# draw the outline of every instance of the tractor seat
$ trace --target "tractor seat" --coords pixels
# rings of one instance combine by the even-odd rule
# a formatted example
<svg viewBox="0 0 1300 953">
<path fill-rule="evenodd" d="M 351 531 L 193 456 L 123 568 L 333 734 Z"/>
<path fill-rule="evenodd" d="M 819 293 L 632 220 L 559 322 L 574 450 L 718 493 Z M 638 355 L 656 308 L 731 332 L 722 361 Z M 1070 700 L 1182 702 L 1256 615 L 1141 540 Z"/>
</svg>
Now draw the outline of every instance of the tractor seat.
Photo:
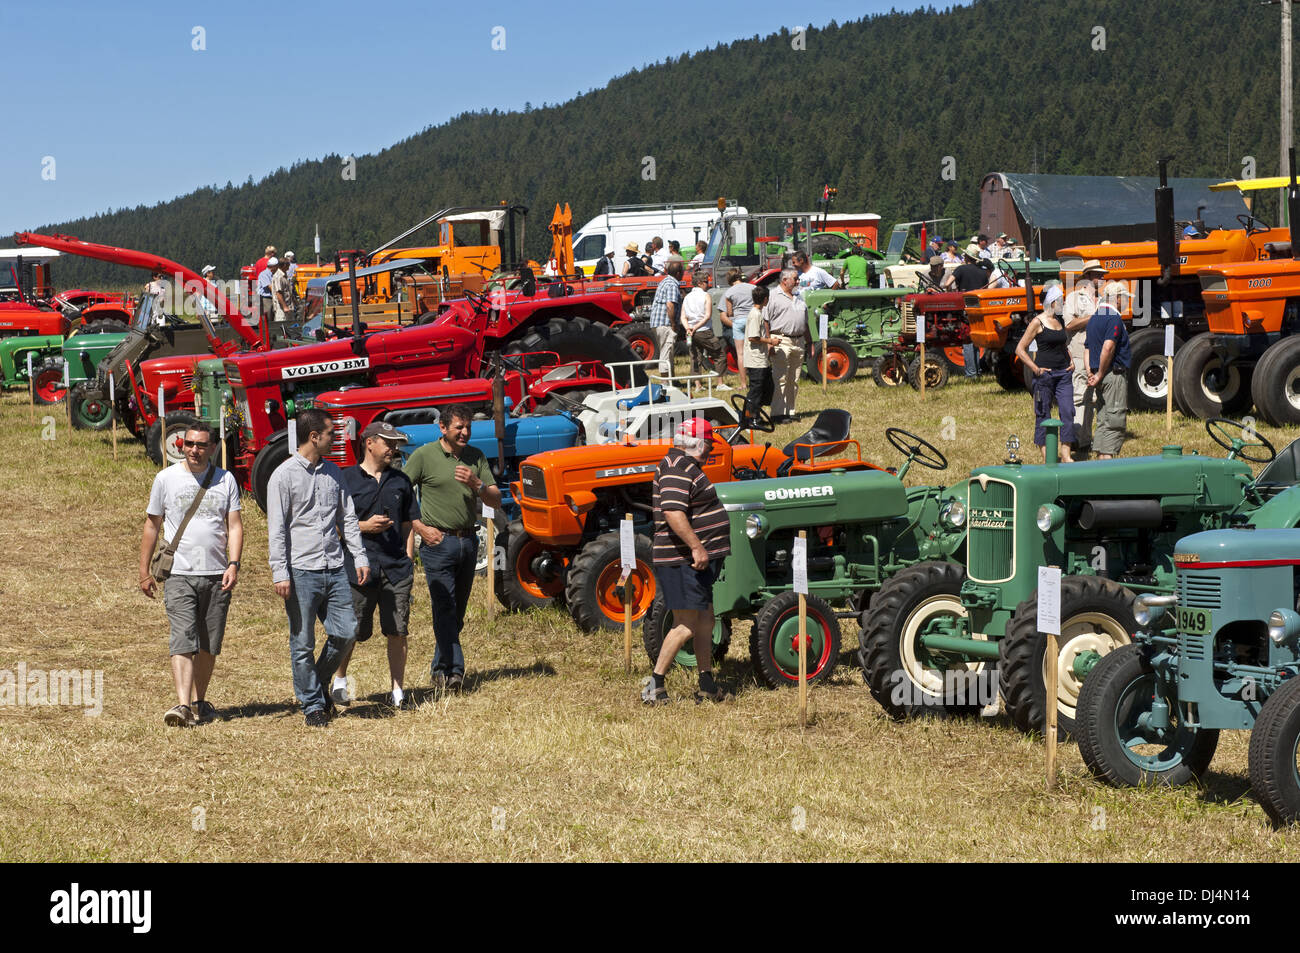
<svg viewBox="0 0 1300 953">
<path fill-rule="evenodd" d="M 571 295 L 573 291 L 568 285 L 562 282 L 554 282 L 547 287 L 547 298 L 559 298 Z"/>
<path fill-rule="evenodd" d="M 617 402 L 618 409 L 626 411 L 641 406 L 658 402 L 663 398 L 664 391 L 662 385 L 656 384 L 651 384 L 632 397 L 625 398 Z"/>
<path fill-rule="evenodd" d="M 1256 482 L 1256 486 L 1269 486 L 1286 487 L 1296 485 L 1300 480 L 1300 437 L 1281 451 L 1260 473 Z"/>
<path fill-rule="evenodd" d="M 796 458 L 796 447 L 801 444 L 828 444 L 820 447 L 797 447 L 797 462 L 806 463 L 816 456 L 831 455 L 841 452 L 846 445 L 837 441 L 847 441 L 851 431 L 851 413 L 841 409 L 827 409 L 820 412 L 809 430 L 785 446 L 782 453 L 788 458 L 778 469 L 778 476 L 787 476 Z"/>
<path fill-rule="evenodd" d="M 1271 242 L 1265 243 L 1264 248 L 1270 259 L 1290 258 L 1292 254 L 1292 244 L 1289 240 L 1285 242 Z"/>
</svg>

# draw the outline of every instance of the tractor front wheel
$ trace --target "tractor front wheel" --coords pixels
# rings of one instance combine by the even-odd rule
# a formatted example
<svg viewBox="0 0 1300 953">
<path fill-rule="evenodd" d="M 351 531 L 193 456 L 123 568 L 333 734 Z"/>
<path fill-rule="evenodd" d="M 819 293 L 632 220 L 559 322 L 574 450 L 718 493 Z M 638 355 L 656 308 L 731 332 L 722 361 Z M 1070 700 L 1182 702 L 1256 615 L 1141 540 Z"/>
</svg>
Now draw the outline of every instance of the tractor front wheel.
<svg viewBox="0 0 1300 953">
<path fill-rule="evenodd" d="M 609 532 L 587 543 L 573 559 L 568 571 L 565 586 L 565 597 L 573 618 L 584 631 L 603 629 L 621 631 L 624 623 L 625 605 L 619 594 L 621 570 L 621 552 L 619 532 Z M 631 588 L 631 620 L 637 622 L 644 618 L 654 600 L 657 586 L 653 570 L 653 549 L 650 537 L 643 534 L 635 534 L 636 566 L 624 584 Z"/>
<path fill-rule="evenodd" d="M 287 431 L 273 436 L 255 457 L 250 471 L 250 483 L 258 506 L 265 512 L 267 507 L 269 481 L 275 470 L 292 455 L 288 445 Z"/>
<path fill-rule="evenodd" d="M 1146 411 L 1163 411 L 1166 407 L 1168 386 L 1168 363 L 1164 353 L 1165 332 L 1163 327 L 1151 327 L 1134 332 L 1130 338 L 1131 363 L 1128 374 L 1128 405 L 1131 410 Z M 1183 340 L 1176 334 L 1174 340 L 1175 351 L 1182 347 Z"/>
<path fill-rule="evenodd" d="M 798 685 L 800 647 L 799 622 L 799 597 L 792 591 L 785 591 L 770 599 L 754 619 L 751 631 L 750 652 L 757 674 L 770 689 Z M 806 598 L 806 677 L 809 684 L 828 680 L 835 669 L 840 650 L 841 638 L 839 623 L 831 606 L 819 597 L 810 594 Z"/>
<path fill-rule="evenodd" d="M 1005 390 L 1014 392 L 1026 388 L 1024 369 L 1017 357 L 1012 353 L 1002 351 L 993 353 L 990 358 L 993 373 L 999 385 Z"/>
<path fill-rule="evenodd" d="M 146 433 L 146 452 L 155 465 L 171 465 L 185 460 L 183 449 L 177 444 L 183 441 L 185 432 L 200 420 L 192 413 L 182 411 L 167 412 L 164 432 L 164 421 L 158 418 Z M 220 451 L 218 447 L 215 458 L 216 462 L 220 461 Z"/>
<path fill-rule="evenodd" d="M 1076 658 L 1090 651 L 1103 657 L 1116 649 L 1131 642 L 1131 633 L 1139 628 L 1133 614 L 1134 593 L 1115 582 L 1095 576 L 1067 576 L 1062 579 L 1060 608 L 1061 626 L 1056 660 L 1046 658 L 1047 636 L 1038 629 L 1036 593 L 1019 605 L 1007 625 L 1006 634 L 1000 645 L 1001 689 L 1009 716 L 1018 729 L 1028 734 L 1044 732 L 1048 664 L 1057 666 L 1057 740 L 1074 735 L 1078 700 L 1084 678 L 1075 673 Z"/>
<path fill-rule="evenodd" d="M 1218 730 L 1199 729 L 1180 723 L 1177 699 L 1162 693 L 1169 706 L 1171 726 L 1158 732 L 1147 724 L 1159 686 L 1138 645 L 1125 645 L 1102 658 L 1084 680 L 1078 699 L 1075 734 L 1082 760 L 1097 779 L 1114 787 L 1159 786 L 1180 786 L 1196 780 L 1206 771 L 1217 746 Z"/>
<path fill-rule="evenodd" d="M 498 592 L 503 603 L 509 610 L 520 611 L 527 609 L 556 606 L 562 603 L 564 596 L 565 572 L 568 563 L 567 559 L 547 549 L 528 534 L 519 519 L 509 523 L 504 544 L 504 564 L 498 586 Z"/>
<path fill-rule="evenodd" d="M 872 364 L 872 377 L 877 386 L 891 388 L 901 386 L 907 379 L 907 362 L 901 354 L 891 352 L 875 359 Z"/>
<path fill-rule="evenodd" d="M 46 405 L 61 403 L 67 398 L 68 389 L 64 384 L 64 364 L 62 359 L 54 358 L 46 360 L 33 371 L 34 383 L 34 399 L 36 403 Z"/>
<path fill-rule="evenodd" d="M 73 386 L 69 394 L 69 407 L 72 424 L 76 429 L 102 431 L 110 426 L 113 416 L 113 406 L 111 398 L 98 393 L 97 381 L 81 381 Z"/>
<path fill-rule="evenodd" d="M 856 375 L 859 367 L 858 356 L 849 343 L 841 338 L 829 337 L 825 343 L 827 379 L 829 383 L 852 380 Z M 823 345 L 818 341 L 809 351 L 806 360 L 807 375 L 813 383 L 821 383 L 822 357 Z"/>
<path fill-rule="evenodd" d="M 1252 787 L 1266 813 L 1278 825 L 1290 824 L 1300 820 L 1300 770 L 1297 763 L 1297 754 L 1300 749 L 1300 679 L 1289 679 L 1271 694 L 1260 710 L 1251 734 L 1248 755 L 1248 766 Z"/>
<path fill-rule="evenodd" d="M 655 599 L 643 622 L 643 645 L 652 667 L 656 665 L 666 635 L 675 625 L 672 611 L 665 608 L 664 600 L 660 597 Z M 731 638 L 731 619 L 715 619 L 712 641 L 712 662 L 715 671 L 728 652 Z M 687 668 L 696 668 L 698 663 L 692 640 L 688 640 L 674 658 L 674 664 Z"/>
<path fill-rule="evenodd" d="M 967 611 L 959 598 L 966 571 L 955 563 L 932 561 L 913 566 L 892 576 L 871 599 L 868 608 L 861 614 L 858 659 L 871 694 L 890 716 L 898 720 L 925 715 L 966 715 L 978 713 L 985 701 L 996 701 L 996 693 L 978 691 L 980 683 L 993 685 L 993 674 L 984 670 L 989 663 L 969 662 L 929 651 L 920 641 L 926 633 L 949 634 L 959 620 L 967 618 Z"/>
<path fill-rule="evenodd" d="M 1250 389 L 1253 400 L 1260 416 L 1270 423 L 1279 426 L 1294 426 L 1300 423 L 1300 336 L 1285 337 L 1268 348 L 1256 366 Z M 1225 409 L 1222 416 L 1235 416 Z"/>
<path fill-rule="evenodd" d="M 920 389 L 922 372 L 925 374 L 925 385 L 927 390 L 940 388 L 946 385 L 949 377 L 949 365 L 942 352 L 927 351 L 924 360 L 924 372 L 922 368 L 922 360 L 919 354 L 909 364 L 907 374 L 908 383 L 915 389 Z"/>
</svg>

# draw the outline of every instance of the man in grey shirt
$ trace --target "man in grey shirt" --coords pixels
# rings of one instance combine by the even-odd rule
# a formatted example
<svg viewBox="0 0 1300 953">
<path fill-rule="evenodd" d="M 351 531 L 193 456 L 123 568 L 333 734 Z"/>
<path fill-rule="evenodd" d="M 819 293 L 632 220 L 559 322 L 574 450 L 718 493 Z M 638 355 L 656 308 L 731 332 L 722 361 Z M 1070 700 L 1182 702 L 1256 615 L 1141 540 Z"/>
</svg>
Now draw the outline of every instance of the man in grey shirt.
<svg viewBox="0 0 1300 953">
<path fill-rule="evenodd" d="M 284 600 L 290 626 L 290 650 L 295 694 L 304 710 L 307 726 L 325 727 L 334 708 L 326 689 L 348 643 L 355 641 L 357 627 L 340 534 L 352 556 L 359 586 L 367 585 L 370 571 L 352 501 L 344 486 L 338 466 L 321 458 L 332 446 L 333 422 L 323 411 L 314 408 L 301 411 L 296 418 L 298 450 L 275 470 L 270 479 L 267 494 L 268 551 L 274 590 Z M 315 620 L 320 614 L 328 637 L 318 660 L 315 656 Z"/>
<path fill-rule="evenodd" d="M 808 341 L 808 322 L 806 305 L 796 292 L 798 273 L 795 268 L 789 267 L 782 270 L 778 287 L 772 291 L 765 315 L 772 336 L 778 343 L 769 350 L 774 386 L 771 410 L 773 422 L 779 424 L 793 422 L 796 403 L 799 377 Z"/>
</svg>

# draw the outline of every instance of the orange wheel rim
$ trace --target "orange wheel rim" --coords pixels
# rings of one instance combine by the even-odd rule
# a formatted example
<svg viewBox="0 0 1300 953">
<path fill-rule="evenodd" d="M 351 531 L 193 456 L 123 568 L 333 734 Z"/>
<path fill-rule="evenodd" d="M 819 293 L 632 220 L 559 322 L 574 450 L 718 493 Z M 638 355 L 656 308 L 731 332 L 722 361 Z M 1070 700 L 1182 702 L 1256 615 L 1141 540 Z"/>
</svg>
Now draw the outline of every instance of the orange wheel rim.
<svg viewBox="0 0 1300 953">
<path fill-rule="evenodd" d="M 533 574 L 530 567 L 533 559 L 542 552 L 542 547 L 534 540 L 530 540 L 522 546 L 515 564 L 514 570 L 517 583 L 520 588 L 535 598 L 542 599 L 554 597 L 563 591 L 563 584 L 561 578 L 544 583 Z M 563 562 L 567 565 L 567 559 Z"/>
<path fill-rule="evenodd" d="M 842 380 L 846 376 L 849 365 L 849 359 L 847 353 L 842 349 L 833 347 L 828 350 L 826 362 L 826 373 L 828 380 Z"/>
<path fill-rule="evenodd" d="M 601 611 L 608 618 L 620 624 L 624 622 L 624 605 L 617 592 L 622 571 L 620 561 L 612 560 L 597 576 L 597 597 Z M 650 608 L 656 593 L 655 578 L 651 567 L 638 558 L 635 570 L 631 573 L 625 585 L 630 589 L 633 622 L 641 619 Z"/>
</svg>

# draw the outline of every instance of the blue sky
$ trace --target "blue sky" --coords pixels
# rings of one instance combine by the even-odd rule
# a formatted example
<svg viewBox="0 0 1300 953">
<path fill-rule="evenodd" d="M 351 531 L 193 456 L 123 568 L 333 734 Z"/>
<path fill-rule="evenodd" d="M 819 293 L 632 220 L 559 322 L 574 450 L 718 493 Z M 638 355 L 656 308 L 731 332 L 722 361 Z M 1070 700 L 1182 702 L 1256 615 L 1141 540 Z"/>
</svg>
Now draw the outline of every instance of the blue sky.
<svg viewBox="0 0 1300 953">
<path fill-rule="evenodd" d="M 910 0 L 814 0 L 798 3 L 756 0 L 673 4 L 667 16 L 650 13 L 666 5 L 639 3 L 399 2 L 364 3 L 54 2 L 0 4 L 10 114 L 0 147 L 0 235 L 107 210 L 164 201 L 202 186 L 258 179 L 281 166 L 327 154 L 367 154 L 467 110 L 561 102 L 663 57 L 788 27 L 851 21 L 870 14 L 924 6 Z M 504 27 L 505 50 L 492 49 L 495 27 Z"/>
</svg>

